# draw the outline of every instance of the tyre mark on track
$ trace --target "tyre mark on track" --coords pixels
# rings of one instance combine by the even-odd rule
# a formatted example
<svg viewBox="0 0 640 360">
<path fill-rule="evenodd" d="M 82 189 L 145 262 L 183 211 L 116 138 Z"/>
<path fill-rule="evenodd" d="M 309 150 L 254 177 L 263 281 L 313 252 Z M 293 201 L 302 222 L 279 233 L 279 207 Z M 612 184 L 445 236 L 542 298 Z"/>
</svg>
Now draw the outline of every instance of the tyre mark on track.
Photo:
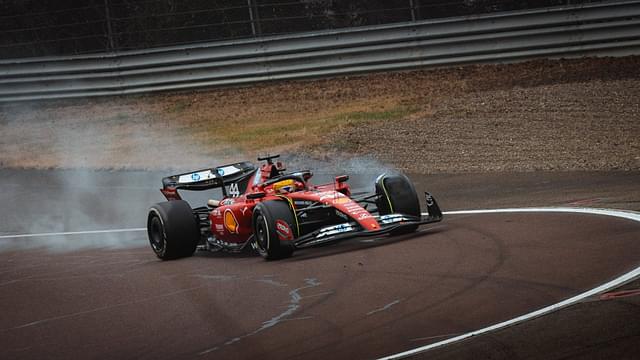
<svg viewBox="0 0 640 360">
<path fill-rule="evenodd" d="M 84 315 L 97 312 L 108 310 L 115 308 L 133 305 L 176 295 L 196 290 L 205 287 L 205 284 L 193 287 L 183 289 L 168 293 L 132 301 L 111 305 L 104 306 L 88 310 L 42 319 L 10 328 L 0 329 L 0 332 L 6 332 L 21 329 L 54 321 L 61 320 Z"/>
<path fill-rule="evenodd" d="M 382 307 L 371 311 L 366 314 L 368 316 L 376 313 L 385 311 L 392 307 L 393 306 L 398 304 L 403 301 L 403 299 L 399 299 L 385 305 Z"/>
<path fill-rule="evenodd" d="M 215 346 L 200 352 L 196 355 L 205 355 L 220 349 L 219 347 L 231 345 L 251 336 L 255 335 L 280 323 L 286 321 L 311 319 L 309 317 L 287 318 L 296 312 L 301 307 L 300 302 L 304 297 L 299 293 L 303 290 L 320 286 L 322 283 L 314 278 L 307 278 L 305 281 L 306 285 L 290 291 L 289 294 L 290 299 L 286 310 L 278 315 L 262 323 L 261 327 L 251 332 L 241 336 L 228 340 L 224 344 Z"/>
<path fill-rule="evenodd" d="M 410 341 L 423 341 L 436 339 L 453 337 L 454 336 L 461 335 L 458 333 L 452 333 L 450 334 L 445 334 L 432 336 L 416 338 L 408 340 Z"/>
<path fill-rule="evenodd" d="M 369 327 L 366 331 L 359 333 L 350 335 L 350 339 L 357 339 L 368 336 L 372 332 L 387 328 L 395 323 L 447 304 L 452 300 L 459 297 L 483 284 L 501 269 L 509 255 L 504 244 L 498 239 L 490 233 L 474 227 L 468 227 L 467 230 L 484 237 L 485 240 L 493 245 L 492 249 L 494 256 L 493 261 L 483 273 L 473 277 L 461 277 L 470 283 L 459 290 L 442 297 L 422 306 L 421 307 L 390 320 L 382 322 L 375 326 Z M 338 339 L 296 355 L 300 357 L 304 357 L 322 349 L 334 349 L 345 341 L 342 339 Z M 433 287 L 422 284 L 419 289 L 407 295 L 402 301 L 408 303 L 418 298 L 426 292 L 430 292 Z M 370 319 L 368 314 L 364 315 L 351 321 L 350 325 L 360 324 Z M 456 268 L 461 261 L 461 259 L 449 267 L 451 269 Z M 319 336 L 326 335 L 332 332 L 328 330 L 323 332 Z M 444 225 L 440 225 L 444 230 L 449 228 Z M 464 245 L 456 244 L 460 248 Z M 457 259 L 463 258 L 458 255 Z"/>
<path fill-rule="evenodd" d="M 429 350 L 455 343 L 476 336 L 493 332 L 502 329 L 542 316 L 546 315 L 564 308 L 578 303 L 595 295 L 597 295 L 624 284 L 640 277 L 640 266 L 606 283 L 560 302 L 491 326 L 463 334 L 424 346 L 379 358 L 382 360 L 399 359 L 408 357 L 423 353 Z M 640 222 L 640 213 L 629 211 L 605 209 L 579 208 L 562 208 L 522 208 L 467 210 L 444 212 L 445 215 L 461 215 L 484 214 L 509 213 L 571 213 L 610 216 L 612 217 Z"/>
<path fill-rule="evenodd" d="M 85 263 L 75 263 L 73 268 L 59 271 L 49 272 L 45 274 L 37 273 L 26 277 L 10 280 L 0 283 L 0 287 L 20 282 L 33 281 L 56 281 L 77 278 L 89 278 L 99 276 L 93 274 L 83 275 L 51 276 L 77 272 L 82 269 L 89 267 L 95 269 L 97 267 L 108 267 L 113 265 L 128 264 L 128 265 L 119 269 L 120 273 L 107 274 L 99 275 L 103 277 L 122 277 L 129 272 L 135 271 L 136 266 L 154 262 L 156 261 L 131 259 L 131 260 L 116 261 L 101 263 L 98 262 L 101 260 L 96 260 Z M 47 266 L 47 264 L 42 264 L 41 266 Z"/>
</svg>

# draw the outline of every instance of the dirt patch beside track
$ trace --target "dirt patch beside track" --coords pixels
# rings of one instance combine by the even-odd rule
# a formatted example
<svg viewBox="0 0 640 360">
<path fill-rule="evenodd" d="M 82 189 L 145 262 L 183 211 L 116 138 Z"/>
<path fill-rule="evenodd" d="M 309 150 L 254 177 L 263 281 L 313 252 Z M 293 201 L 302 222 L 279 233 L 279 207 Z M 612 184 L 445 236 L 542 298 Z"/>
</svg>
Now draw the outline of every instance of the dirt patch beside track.
<svg viewBox="0 0 640 360">
<path fill-rule="evenodd" d="M 103 98 L 2 105 L 0 111 L 0 166 L 18 168 L 156 168 L 207 166 L 213 162 L 246 159 L 262 152 L 304 152 L 318 158 L 326 158 L 332 155 L 372 157 L 405 170 L 424 173 L 457 172 L 561 170 L 640 170 L 640 71 L 640 57 L 615 58 L 532 61 L 518 64 L 478 65 L 455 68 L 374 74 L 341 78 L 261 84 L 250 87 L 116 98 Z"/>
</svg>

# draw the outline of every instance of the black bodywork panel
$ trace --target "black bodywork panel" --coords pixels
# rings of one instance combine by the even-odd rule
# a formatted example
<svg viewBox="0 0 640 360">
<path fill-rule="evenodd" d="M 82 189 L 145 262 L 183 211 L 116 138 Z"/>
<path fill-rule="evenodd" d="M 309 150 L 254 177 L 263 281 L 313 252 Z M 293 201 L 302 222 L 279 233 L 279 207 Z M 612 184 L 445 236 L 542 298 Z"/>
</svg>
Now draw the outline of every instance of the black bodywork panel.
<svg viewBox="0 0 640 360">
<path fill-rule="evenodd" d="M 180 174 L 169 176 L 162 179 L 163 189 L 173 189 L 177 190 L 181 189 L 193 191 L 199 191 L 222 187 L 226 184 L 236 183 L 244 185 L 243 188 L 246 188 L 246 183 L 251 175 L 257 170 L 256 166 L 249 162 L 241 162 L 220 166 L 213 168 L 207 168 Z"/>
</svg>

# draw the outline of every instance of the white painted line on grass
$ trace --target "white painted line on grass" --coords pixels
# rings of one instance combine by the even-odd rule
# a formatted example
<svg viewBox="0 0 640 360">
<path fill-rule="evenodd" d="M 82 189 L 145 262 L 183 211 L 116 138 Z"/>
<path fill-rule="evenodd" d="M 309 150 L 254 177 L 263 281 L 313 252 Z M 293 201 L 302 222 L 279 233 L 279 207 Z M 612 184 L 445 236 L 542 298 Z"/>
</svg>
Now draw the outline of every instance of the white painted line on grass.
<svg viewBox="0 0 640 360">
<path fill-rule="evenodd" d="M 0 239 L 21 238 L 42 237 L 57 236 L 78 235 L 97 234 L 112 233 L 133 232 L 146 231 L 146 228 L 128 228 L 124 229 L 98 230 L 85 231 L 63 232 L 42 233 L 26 234 L 4 235 L 0 235 Z"/>
<path fill-rule="evenodd" d="M 437 348 L 459 342 L 472 337 L 506 328 L 550 313 L 575 304 L 587 298 L 607 291 L 622 285 L 640 276 L 640 266 L 633 270 L 613 280 L 580 294 L 560 302 L 500 323 L 438 342 L 381 358 L 381 360 L 406 358 L 412 356 Z M 487 214 L 498 213 L 530 213 L 534 212 L 565 213 L 575 213 L 601 215 L 616 217 L 640 222 L 640 213 L 637 212 L 605 209 L 577 208 L 560 207 L 556 208 L 522 208 L 502 209 L 480 210 L 468 210 L 444 212 L 444 214 L 449 215 Z"/>
</svg>

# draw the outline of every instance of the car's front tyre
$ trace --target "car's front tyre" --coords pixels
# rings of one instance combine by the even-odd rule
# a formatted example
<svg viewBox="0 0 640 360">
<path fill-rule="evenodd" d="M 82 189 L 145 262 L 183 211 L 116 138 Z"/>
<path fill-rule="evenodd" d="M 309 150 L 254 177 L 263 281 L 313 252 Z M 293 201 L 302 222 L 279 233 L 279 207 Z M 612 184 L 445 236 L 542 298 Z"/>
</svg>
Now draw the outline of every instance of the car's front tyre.
<svg viewBox="0 0 640 360">
<path fill-rule="evenodd" d="M 375 187 L 378 198 L 376 204 L 380 215 L 385 215 L 393 213 L 398 213 L 417 217 L 421 216 L 419 200 L 416 190 L 411 181 L 404 174 L 396 174 L 390 175 L 382 174 L 376 181 Z M 392 231 L 393 235 L 410 233 L 415 231 L 419 225 L 412 226 L 404 226 Z"/>
</svg>

